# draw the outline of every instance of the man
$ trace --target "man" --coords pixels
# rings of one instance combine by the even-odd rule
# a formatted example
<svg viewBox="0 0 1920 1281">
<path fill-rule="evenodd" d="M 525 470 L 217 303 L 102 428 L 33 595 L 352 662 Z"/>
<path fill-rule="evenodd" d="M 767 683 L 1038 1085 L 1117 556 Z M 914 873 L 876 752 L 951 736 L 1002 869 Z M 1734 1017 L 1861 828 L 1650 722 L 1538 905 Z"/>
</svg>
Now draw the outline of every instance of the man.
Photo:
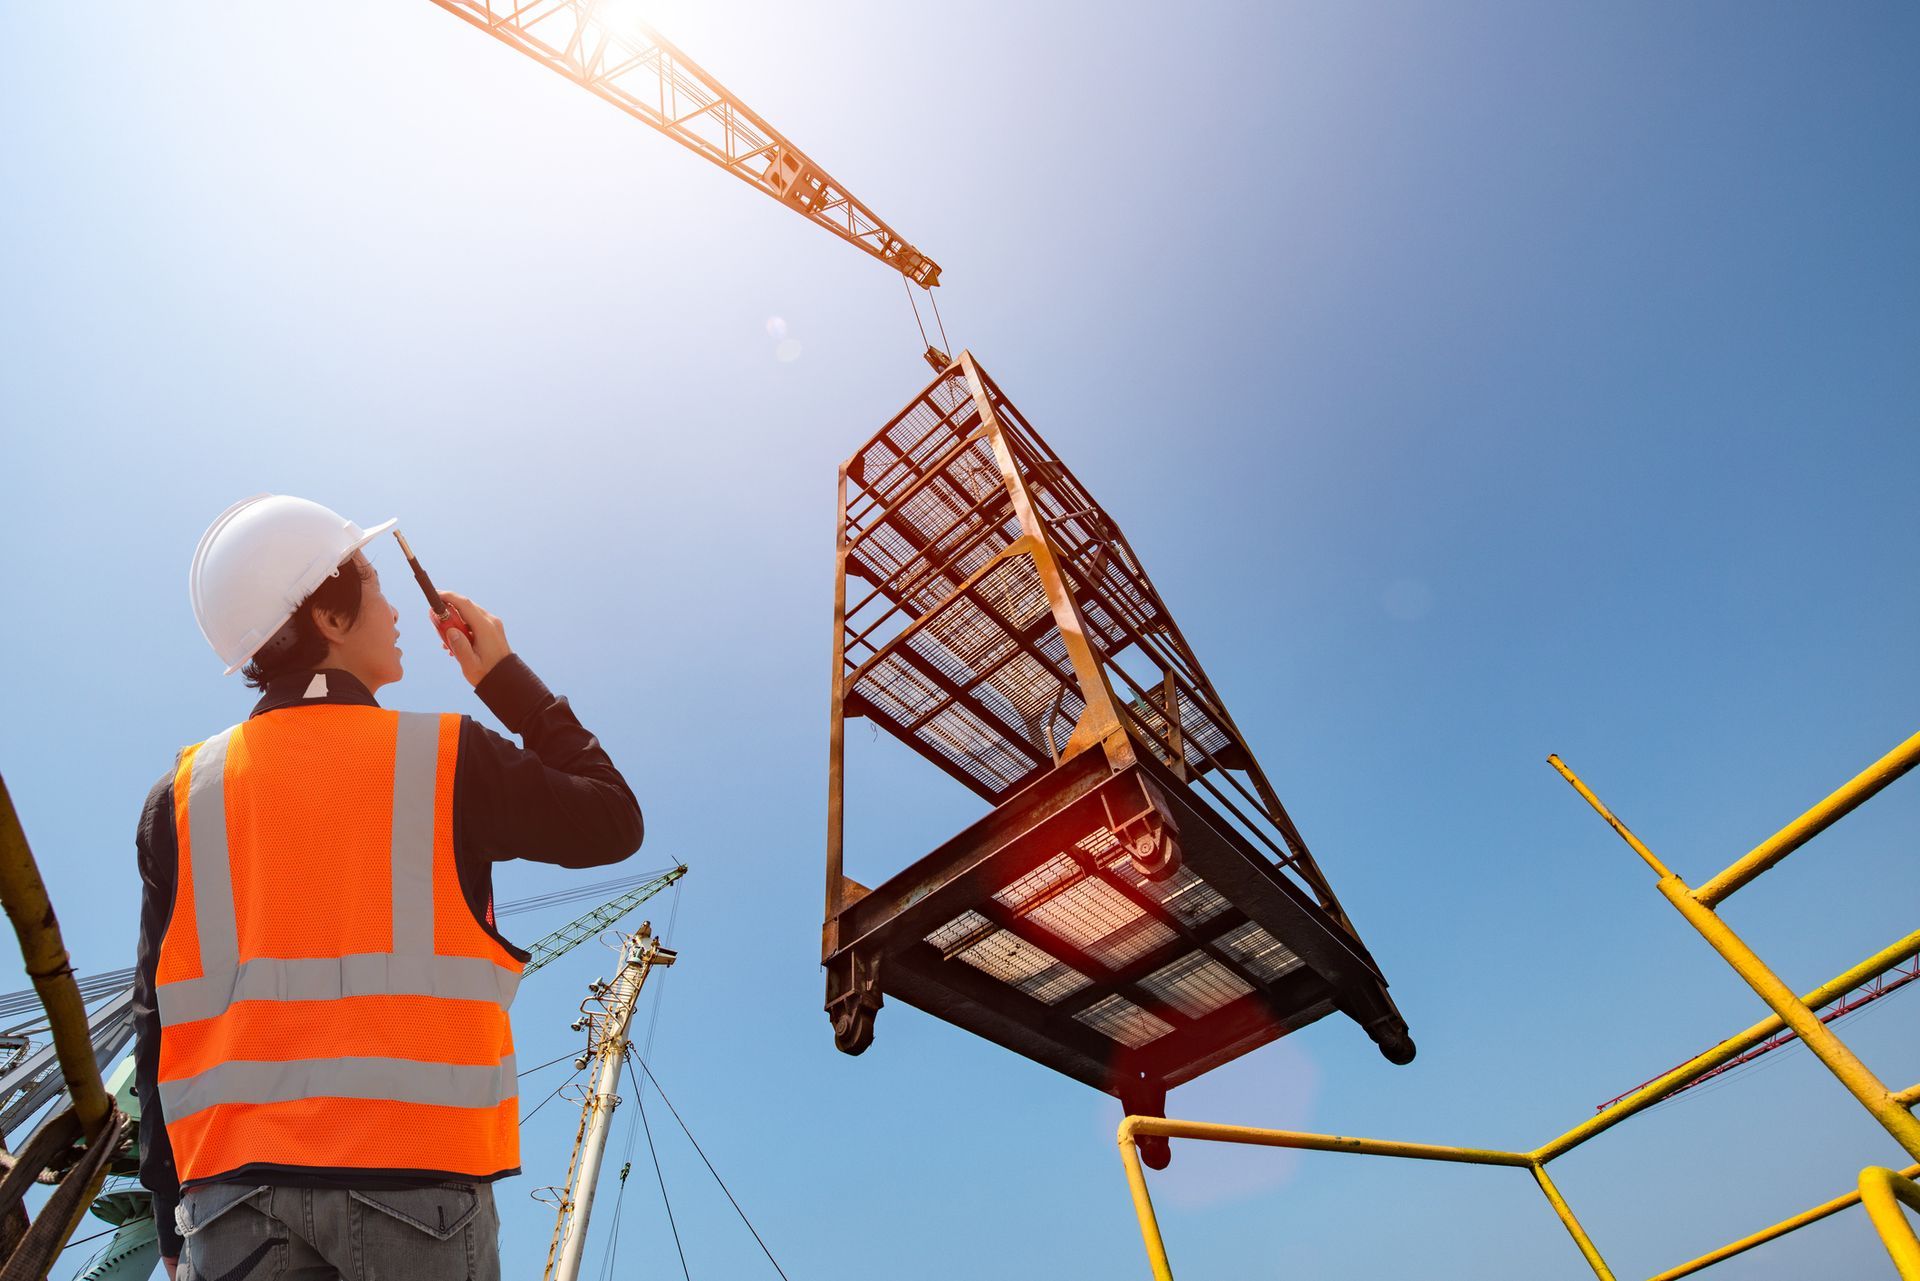
<svg viewBox="0 0 1920 1281">
<path fill-rule="evenodd" d="M 185 750 L 148 796 L 137 838 L 143 897 L 135 1002 L 143 1182 L 153 1191 L 167 1273 L 195 1281 L 243 1281 L 252 1274 L 295 1281 L 498 1281 L 499 1265 L 491 1181 L 519 1172 L 517 1095 L 508 1006 L 527 955 L 497 932 L 492 913 L 492 863 L 513 857 L 584 868 L 626 859 L 643 839 L 639 804 L 599 743 L 511 650 L 501 621 L 461 594 L 444 593 L 473 632 L 447 631 L 444 644 L 481 700 L 526 746 L 521 748 L 462 715 L 401 714 L 379 708 L 374 694 L 402 677 L 397 618 L 364 549 L 394 521 L 364 530 L 314 502 L 265 494 L 230 507 L 199 541 L 188 586 L 198 622 L 217 654 L 262 693 L 248 720 Z"/>
</svg>

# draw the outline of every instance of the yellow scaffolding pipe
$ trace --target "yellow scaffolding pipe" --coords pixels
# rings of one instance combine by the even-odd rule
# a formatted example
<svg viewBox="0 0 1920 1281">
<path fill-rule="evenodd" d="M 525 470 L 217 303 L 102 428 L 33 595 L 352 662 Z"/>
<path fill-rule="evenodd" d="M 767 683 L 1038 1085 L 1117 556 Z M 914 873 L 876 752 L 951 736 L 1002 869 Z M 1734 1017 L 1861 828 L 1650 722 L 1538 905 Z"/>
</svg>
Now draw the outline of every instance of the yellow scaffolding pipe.
<svg viewBox="0 0 1920 1281">
<path fill-rule="evenodd" d="M 1802 996 L 1797 996 L 1712 909 L 1920 762 L 1920 734 L 1914 735 L 1698 889 L 1691 887 L 1634 834 L 1556 754 L 1548 761 L 1657 875 L 1659 891 L 1775 1013 L 1648 1083 L 1606 1110 L 1529 1153 L 1457 1147 L 1135 1116 L 1124 1118 L 1116 1136 L 1155 1281 L 1173 1278 L 1135 1140 L 1161 1137 L 1528 1169 L 1598 1279 L 1613 1281 L 1612 1273 L 1545 1169 L 1548 1163 L 1788 1027 L 1911 1155 L 1920 1158 L 1920 1122 L 1910 1113 L 1920 1102 L 1920 1084 L 1891 1092 L 1818 1017 L 1814 1010 L 1920 952 L 1920 930 L 1909 934 Z M 1862 1172 L 1857 1189 L 1663 1272 L 1650 1281 L 1677 1281 L 1861 1202 L 1905 1281 L 1920 1281 L 1920 1242 L 1900 1205 L 1920 1209 L 1920 1164 L 1898 1172 L 1874 1166 Z"/>
<path fill-rule="evenodd" d="M 1746 885 L 1915 766 L 1920 760 L 1920 733 L 1914 734 L 1829 796 L 1691 893 L 1700 905 L 1711 908 Z"/>
<path fill-rule="evenodd" d="M 1861 1191 L 1857 1190 L 1838 1197 L 1680 1265 L 1657 1274 L 1648 1281 L 1675 1281 L 1778 1238 L 1854 1205 L 1862 1200 Z M 1908 1167 L 1904 1172 L 1908 1178 L 1920 1173 L 1920 1165 Z"/>
<path fill-rule="evenodd" d="M 18 937 L 27 973 L 45 1010 L 64 1079 L 83 1132 L 93 1134 L 107 1114 L 111 1105 L 95 1062 L 87 1015 L 49 897 L 4 782 L 0 778 L 0 899 Z"/>
<path fill-rule="evenodd" d="M 1862 1171 L 1859 1182 L 1861 1199 L 1873 1224 L 1881 1238 L 1903 1281 L 1920 1281 L 1920 1242 L 1901 1208 L 1901 1202 L 1920 1211 L 1920 1186 L 1913 1181 L 1911 1168 L 1902 1175 L 1882 1167 L 1870 1167 Z"/>
<path fill-rule="evenodd" d="M 1728 1061 L 1782 1030 L 1787 1025 L 1776 1013 L 1640 1087 L 1607 1110 L 1579 1124 L 1535 1151 L 1532 1155 L 1543 1161 L 1551 1160 L 1664 1099 L 1677 1087 Z M 1914 931 L 1801 997 L 1804 1004 L 1817 1009 L 1833 1002 L 1875 976 L 1920 953 L 1920 931 Z M 1904 1093 L 1914 1097 L 1920 1085 Z"/>
</svg>

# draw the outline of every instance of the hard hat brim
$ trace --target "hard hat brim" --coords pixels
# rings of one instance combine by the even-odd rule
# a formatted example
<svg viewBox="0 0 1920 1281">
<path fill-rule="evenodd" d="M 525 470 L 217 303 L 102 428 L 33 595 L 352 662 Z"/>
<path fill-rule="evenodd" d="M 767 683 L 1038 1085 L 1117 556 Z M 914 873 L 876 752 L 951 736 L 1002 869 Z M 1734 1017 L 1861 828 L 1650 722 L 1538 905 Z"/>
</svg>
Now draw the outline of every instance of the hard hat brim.
<svg viewBox="0 0 1920 1281">
<path fill-rule="evenodd" d="M 360 536 L 349 544 L 336 563 L 335 568 L 368 545 L 379 536 L 393 529 L 397 524 L 397 518 L 390 518 L 371 527 L 363 528 Z M 232 675 L 242 670 L 252 659 L 257 651 L 257 647 L 237 662 L 225 668 L 222 675 Z M 265 632 L 269 639 L 282 627 L 299 607 L 297 602 Z M 302 599 L 318 587 L 317 581 L 302 593 Z"/>
</svg>

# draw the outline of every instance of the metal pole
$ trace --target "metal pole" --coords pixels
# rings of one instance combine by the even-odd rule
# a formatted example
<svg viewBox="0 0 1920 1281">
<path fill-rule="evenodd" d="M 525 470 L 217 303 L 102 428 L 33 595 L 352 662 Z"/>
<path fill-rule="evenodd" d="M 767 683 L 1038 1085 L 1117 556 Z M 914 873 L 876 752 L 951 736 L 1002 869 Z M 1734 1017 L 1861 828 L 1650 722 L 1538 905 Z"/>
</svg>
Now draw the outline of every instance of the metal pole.
<svg viewBox="0 0 1920 1281">
<path fill-rule="evenodd" d="M 578 1281 L 593 1201 L 613 1114 L 620 1101 L 615 1091 L 629 1042 L 627 1033 L 640 992 L 652 966 L 672 965 L 677 956 L 652 937 L 649 925 L 645 924 L 623 944 L 621 969 L 603 991 L 596 993 L 606 1013 L 588 1016 L 593 1026 L 592 1054 L 598 1059 L 591 1090 L 583 1105 L 583 1118 L 571 1178 L 560 1203 L 555 1233 L 561 1243 L 547 1273 L 548 1281 Z"/>
</svg>

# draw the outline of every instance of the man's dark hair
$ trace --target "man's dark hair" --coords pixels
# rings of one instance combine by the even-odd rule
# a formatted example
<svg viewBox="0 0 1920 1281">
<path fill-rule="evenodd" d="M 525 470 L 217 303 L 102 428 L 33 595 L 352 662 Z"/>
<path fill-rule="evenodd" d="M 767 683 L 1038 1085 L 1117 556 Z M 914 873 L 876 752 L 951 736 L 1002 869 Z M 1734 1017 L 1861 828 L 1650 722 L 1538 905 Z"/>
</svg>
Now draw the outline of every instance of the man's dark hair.
<svg viewBox="0 0 1920 1281">
<path fill-rule="evenodd" d="M 345 562 L 299 605 L 285 625 L 259 650 L 241 671 L 247 685 L 258 690 L 280 675 L 313 669 L 325 661 L 329 643 L 314 622 L 313 611 L 322 609 L 345 615 L 350 626 L 357 621 L 363 597 L 363 584 L 371 579 L 371 568 L 357 555 Z"/>
</svg>

